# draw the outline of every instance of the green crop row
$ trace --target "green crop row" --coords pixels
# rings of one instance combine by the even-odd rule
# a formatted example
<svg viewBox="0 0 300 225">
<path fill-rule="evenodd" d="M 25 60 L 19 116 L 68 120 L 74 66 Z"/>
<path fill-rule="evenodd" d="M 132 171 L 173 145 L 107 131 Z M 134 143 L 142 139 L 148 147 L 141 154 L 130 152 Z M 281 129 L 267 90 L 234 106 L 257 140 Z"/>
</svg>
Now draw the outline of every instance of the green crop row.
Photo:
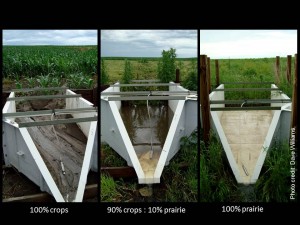
<svg viewBox="0 0 300 225">
<path fill-rule="evenodd" d="M 30 77 L 45 76 L 49 75 L 55 77 L 64 78 L 70 74 L 81 73 L 90 76 L 97 74 L 97 46 L 3 46 L 3 60 L 2 77 L 14 80 L 18 80 L 21 78 Z"/>
</svg>

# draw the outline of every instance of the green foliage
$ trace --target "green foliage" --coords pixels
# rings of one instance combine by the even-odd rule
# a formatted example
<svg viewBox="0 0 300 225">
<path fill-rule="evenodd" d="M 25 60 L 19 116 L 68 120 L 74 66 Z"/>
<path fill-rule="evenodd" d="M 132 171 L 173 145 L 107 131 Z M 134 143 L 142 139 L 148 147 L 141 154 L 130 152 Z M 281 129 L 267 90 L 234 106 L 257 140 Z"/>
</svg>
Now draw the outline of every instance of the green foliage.
<svg viewBox="0 0 300 225">
<path fill-rule="evenodd" d="M 261 175 L 256 184 L 256 193 L 260 201 L 269 202 L 286 202 L 290 201 L 289 196 L 290 198 L 290 185 L 289 185 L 291 177 L 290 176 L 290 152 L 288 144 L 280 146 L 270 150 L 266 159 L 263 169 L 265 172 Z"/>
<path fill-rule="evenodd" d="M 145 63 L 143 64 L 148 63 L 148 59 L 146 58 L 141 58 L 140 61 L 140 63 Z"/>
<path fill-rule="evenodd" d="M 153 61 L 158 61 L 162 58 L 158 57 L 101 57 L 102 59 L 107 60 L 122 61 L 126 59 L 130 60 L 131 62 L 136 61 L 148 62 Z M 188 61 L 192 59 L 197 59 L 195 58 L 179 58 L 176 60 L 183 61 Z"/>
<path fill-rule="evenodd" d="M 210 144 L 207 149 L 202 141 L 199 149 L 201 149 L 200 154 L 200 202 L 224 202 L 232 200 L 235 201 L 231 196 L 232 194 L 236 194 L 237 190 L 232 180 L 230 172 L 225 169 L 224 164 L 225 163 L 223 155 L 224 153 L 221 145 L 217 140 L 214 135 L 211 140 Z"/>
<path fill-rule="evenodd" d="M 275 58 L 259 58 L 257 59 L 220 59 L 219 63 L 220 83 L 225 82 L 271 82 L 276 83 L 275 74 Z M 279 70 L 280 76 L 280 83 L 276 85 L 286 94 L 291 98 L 292 96 L 293 87 L 286 80 L 286 76 L 287 62 L 286 58 L 280 58 L 280 66 Z M 227 100 L 232 99 L 249 99 L 253 98 L 260 99 L 271 97 L 269 91 L 263 92 L 261 91 L 256 93 L 252 92 L 244 92 L 246 93 L 237 92 L 225 93 L 225 97 Z M 211 59 L 211 68 L 210 66 L 211 74 L 211 84 L 214 85 L 216 84 L 215 60 Z M 258 86 L 260 85 L 242 85 L 236 86 L 224 85 L 228 88 L 259 87 L 265 87 L 270 88 L 270 85 Z M 295 70 L 293 62 L 292 65 L 292 81 L 293 79 Z"/>
<path fill-rule="evenodd" d="M 3 46 L 3 60 L 2 77 L 7 77 L 13 80 L 18 76 L 23 77 L 32 77 L 34 78 L 40 75 L 45 76 L 49 75 L 57 77 L 64 77 L 69 74 L 82 72 L 91 76 L 97 74 L 97 46 Z"/>
<path fill-rule="evenodd" d="M 158 79 L 161 80 L 162 83 L 167 83 L 175 80 L 175 74 L 176 66 L 175 62 L 176 56 L 176 49 L 171 48 L 171 49 L 167 51 L 163 50 L 162 53 L 162 57 L 159 62 L 158 65 Z"/>
<path fill-rule="evenodd" d="M 131 64 L 131 68 L 134 79 L 141 80 L 152 79 L 157 79 L 157 72 L 158 62 L 162 58 L 132 58 L 128 57 L 127 60 L 129 60 Z M 105 60 L 105 66 L 109 75 L 109 83 L 114 83 L 122 80 L 123 72 L 124 74 L 125 58 L 123 57 L 104 57 L 101 59 Z M 178 68 L 180 69 L 181 81 L 184 81 L 190 69 L 191 63 L 193 61 L 197 62 L 197 59 L 193 58 L 176 58 L 177 68 L 179 64 L 182 65 Z M 174 77 L 175 79 L 175 74 Z"/>
<path fill-rule="evenodd" d="M 112 202 L 116 200 L 116 199 L 120 197 L 120 195 L 118 191 L 117 190 L 117 185 L 113 179 L 113 178 L 105 174 L 101 174 L 101 202 Z"/>
<path fill-rule="evenodd" d="M 197 91 L 198 89 L 198 74 L 196 70 L 193 70 L 189 72 L 187 78 L 182 82 L 182 86 L 189 90 L 193 91 Z"/>
<path fill-rule="evenodd" d="M 257 74 L 255 69 L 253 68 L 248 68 L 243 72 L 243 76 L 247 77 L 248 78 L 252 78 L 256 76 Z"/>
<path fill-rule="evenodd" d="M 202 134 L 200 131 L 200 202 L 250 202 L 254 201 L 261 202 L 289 202 L 290 186 L 290 153 L 288 145 L 279 145 L 269 150 L 260 176 L 255 185 L 243 186 L 245 185 L 237 186 L 235 179 L 233 175 L 230 167 L 228 167 L 228 163 L 221 144 L 217 139 L 215 135 L 212 135 L 209 147 L 204 146 Z"/>
<path fill-rule="evenodd" d="M 126 59 L 125 61 L 124 70 L 122 78 L 122 82 L 123 84 L 127 84 L 131 83 L 132 78 L 133 80 L 132 68 L 131 70 L 131 65 L 130 61 Z M 131 91 L 132 89 L 132 87 L 122 87 L 121 90 L 124 91 Z"/>
<path fill-rule="evenodd" d="M 118 201 L 121 202 L 128 202 L 133 201 L 133 196 L 137 195 L 139 187 L 140 187 L 138 183 L 136 182 L 130 182 L 126 181 L 121 178 L 121 179 L 115 181 L 116 185 L 117 185 L 117 189 L 119 193 L 120 197 L 121 196 Z"/>
<path fill-rule="evenodd" d="M 165 184 L 166 190 L 160 188 L 159 195 L 162 195 L 161 200 L 169 202 L 197 202 L 198 198 L 198 178 L 197 171 L 198 147 L 197 143 L 198 141 L 197 130 L 188 137 L 183 137 L 181 140 L 181 149 L 170 162 L 170 163 L 163 171 L 161 182 Z M 121 180 L 116 180 L 114 185 L 104 185 L 106 189 L 103 193 L 103 186 L 102 182 L 107 182 L 102 179 L 102 173 L 101 175 L 101 198 L 110 199 L 105 201 L 132 201 L 132 198 L 137 196 L 139 187 L 137 184 L 137 180 L 133 180 L 133 182 Z M 126 161 L 119 156 L 116 152 L 107 145 L 101 145 L 101 166 L 127 166 Z M 187 169 L 179 168 L 183 163 L 188 165 Z M 112 193 L 106 194 L 109 190 L 109 186 L 111 186 Z M 104 196 L 114 196 L 109 198 Z M 118 194 L 114 193 L 117 189 Z"/>
<path fill-rule="evenodd" d="M 180 70 L 180 78 L 182 81 L 182 77 L 185 77 L 187 72 L 186 73 L 186 69 L 185 71 L 184 68 L 185 66 L 183 61 L 181 60 L 177 61 L 176 62 L 176 68 Z"/>
<path fill-rule="evenodd" d="M 40 75 L 42 76 L 39 76 L 37 80 L 39 87 L 46 88 L 52 86 L 50 85 L 51 83 L 51 77 L 48 75 L 44 76 Z"/>
<path fill-rule="evenodd" d="M 27 77 L 26 79 L 28 83 L 28 88 L 34 88 L 35 86 L 35 81 L 36 79 L 31 77 Z"/>
<path fill-rule="evenodd" d="M 61 79 L 60 79 L 57 77 L 53 77 L 51 81 L 51 87 L 60 87 L 61 85 Z"/>
<path fill-rule="evenodd" d="M 131 67 L 131 65 L 130 61 L 126 59 L 125 62 L 124 71 L 122 79 L 122 83 L 127 84 L 129 84 L 133 78 Z"/>
<path fill-rule="evenodd" d="M 109 82 L 109 75 L 107 71 L 106 65 L 103 59 L 101 59 L 101 77 L 100 82 L 102 85 L 110 83 Z"/>
<path fill-rule="evenodd" d="M 197 91 L 199 83 L 198 82 L 198 70 L 197 61 L 196 59 L 192 59 L 190 62 L 189 68 L 188 69 L 187 76 L 184 76 L 184 73 L 182 72 L 184 67 L 182 65 L 182 61 L 179 61 L 178 66 L 179 64 L 180 74 L 181 74 L 182 86 L 189 90 L 193 91 Z"/>
<path fill-rule="evenodd" d="M 70 74 L 67 79 L 68 86 L 69 88 L 78 89 L 89 89 L 93 88 L 94 82 L 92 78 L 90 76 L 82 74 L 83 73 L 77 73 L 75 74 Z"/>
<path fill-rule="evenodd" d="M 200 158 L 200 201 L 203 202 L 207 202 L 212 201 L 212 197 L 211 199 L 212 193 L 211 186 L 212 182 L 210 179 L 211 175 L 210 174 L 210 170 L 207 165 L 207 160 L 205 155 L 201 153 Z"/>
<path fill-rule="evenodd" d="M 105 166 L 118 167 L 126 166 L 127 165 L 126 161 L 122 158 L 111 148 L 107 145 L 101 145 L 101 166 Z"/>
<path fill-rule="evenodd" d="M 196 130 L 188 137 L 183 137 L 180 141 L 181 146 L 180 150 L 170 163 L 165 169 L 166 170 L 163 174 L 163 179 L 165 180 L 167 188 L 166 195 L 166 201 L 171 202 L 197 202 L 198 198 L 198 178 L 197 174 L 198 146 L 198 134 Z M 179 164 L 187 164 L 188 166 L 187 170 L 185 171 L 179 168 Z"/>
<path fill-rule="evenodd" d="M 18 81 L 17 80 L 15 84 L 17 89 L 22 89 L 23 88 L 23 84 L 20 82 Z"/>
<path fill-rule="evenodd" d="M 35 78 L 28 78 L 26 79 L 28 83 L 28 87 L 34 88 L 37 83 L 37 86 L 42 88 L 55 87 L 60 87 L 60 79 L 56 77 L 53 77 L 49 75 L 43 76 L 44 75 L 40 75 L 36 80 L 36 82 L 35 83 Z M 57 92 L 55 91 L 46 90 L 41 92 L 37 92 L 34 94 L 46 94 L 44 95 L 54 94 Z M 34 93 L 29 92 L 32 94 Z"/>
</svg>

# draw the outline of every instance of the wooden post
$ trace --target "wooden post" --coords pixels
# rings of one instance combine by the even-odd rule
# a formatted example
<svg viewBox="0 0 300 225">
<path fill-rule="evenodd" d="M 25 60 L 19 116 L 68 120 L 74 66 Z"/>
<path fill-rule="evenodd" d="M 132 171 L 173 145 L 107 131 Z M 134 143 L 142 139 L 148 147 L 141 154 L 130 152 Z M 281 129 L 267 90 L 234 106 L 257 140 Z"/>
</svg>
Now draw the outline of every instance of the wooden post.
<svg viewBox="0 0 300 225">
<path fill-rule="evenodd" d="M 220 84 L 219 75 L 219 64 L 218 60 L 215 60 L 216 74 L 216 86 L 217 88 Z"/>
<path fill-rule="evenodd" d="M 297 82 L 298 78 L 297 67 L 297 54 L 295 54 L 295 72 L 293 86 L 292 103 L 292 113 L 291 128 L 295 128 L 295 131 L 296 141 L 298 136 L 297 127 Z"/>
<path fill-rule="evenodd" d="M 292 56 L 291 55 L 287 55 L 287 68 L 286 75 L 288 83 L 291 84 L 291 66 Z"/>
<path fill-rule="evenodd" d="M 206 145 L 208 145 L 210 128 L 210 114 L 209 95 L 207 81 L 207 56 L 205 55 L 200 55 L 200 99 L 202 118 L 203 131 L 204 137 L 204 141 Z"/>
<path fill-rule="evenodd" d="M 278 56 L 276 56 L 275 71 L 275 79 L 276 85 L 279 85 L 280 83 L 280 57 Z"/>
<path fill-rule="evenodd" d="M 207 80 L 208 90 L 210 94 L 211 92 L 211 80 L 210 65 L 210 57 L 207 57 Z"/>
<path fill-rule="evenodd" d="M 180 70 L 178 69 L 176 69 L 176 78 L 175 83 L 180 83 Z"/>
</svg>

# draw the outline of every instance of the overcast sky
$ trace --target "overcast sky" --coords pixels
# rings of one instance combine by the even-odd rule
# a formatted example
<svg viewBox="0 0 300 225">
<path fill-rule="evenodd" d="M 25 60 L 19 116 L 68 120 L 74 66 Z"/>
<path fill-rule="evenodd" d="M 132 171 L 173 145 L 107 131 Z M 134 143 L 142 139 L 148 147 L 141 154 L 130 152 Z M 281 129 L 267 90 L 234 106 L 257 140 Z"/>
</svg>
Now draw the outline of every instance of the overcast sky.
<svg viewBox="0 0 300 225">
<path fill-rule="evenodd" d="M 101 30 L 101 56 L 105 56 L 138 57 L 160 57 L 162 50 L 168 50 L 175 47 L 178 58 L 191 57 L 197 57 L 197 30 Z"/>
<path fill-rule="evenodd" d="M 200 53 L 208 56 L 213 59 L 230 58 L 256 58 L 273 57 L 280 56 L 285 57 L 288 55 L 293 55 L 297 53 L 297 30 L 200 30 Z"/>
<path fill-rule="evenodd" d="M 3 30 L 3 45 L 97 45 L 97 30 Z"/>
</svg>

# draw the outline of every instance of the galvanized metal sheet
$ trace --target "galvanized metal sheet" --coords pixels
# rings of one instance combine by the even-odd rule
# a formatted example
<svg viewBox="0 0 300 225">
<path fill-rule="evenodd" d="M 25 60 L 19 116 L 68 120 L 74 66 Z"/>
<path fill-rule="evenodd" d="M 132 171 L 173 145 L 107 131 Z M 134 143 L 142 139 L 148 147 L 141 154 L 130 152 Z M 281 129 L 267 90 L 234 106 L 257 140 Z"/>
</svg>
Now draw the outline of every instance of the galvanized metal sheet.
<svg viewBox="0 0 300 225">
<path fill-rule="evenodd" d="M 51 95 L 35 96 L 27 96 L 17 97 L 7 98 L 7 101 L 14 101 L 31 100 L 35 100 L 46 99 L 63 98 L 76 98 L 81 97 L 81 94 L 76 94 L 74 95 Z"/>
<path fill-rule="evenodd" d="M 84 122 L 97 121 L 97 117 L 87 117 L 85 118 L 73 118 L 67 119 L 51 120 L 45 121 L 27 122 L 19 123 L 19 126 L 20 128 L 25 127 L 39 126 L 54 125 L 62 124 L 75 123 Z"/>
</svg>

